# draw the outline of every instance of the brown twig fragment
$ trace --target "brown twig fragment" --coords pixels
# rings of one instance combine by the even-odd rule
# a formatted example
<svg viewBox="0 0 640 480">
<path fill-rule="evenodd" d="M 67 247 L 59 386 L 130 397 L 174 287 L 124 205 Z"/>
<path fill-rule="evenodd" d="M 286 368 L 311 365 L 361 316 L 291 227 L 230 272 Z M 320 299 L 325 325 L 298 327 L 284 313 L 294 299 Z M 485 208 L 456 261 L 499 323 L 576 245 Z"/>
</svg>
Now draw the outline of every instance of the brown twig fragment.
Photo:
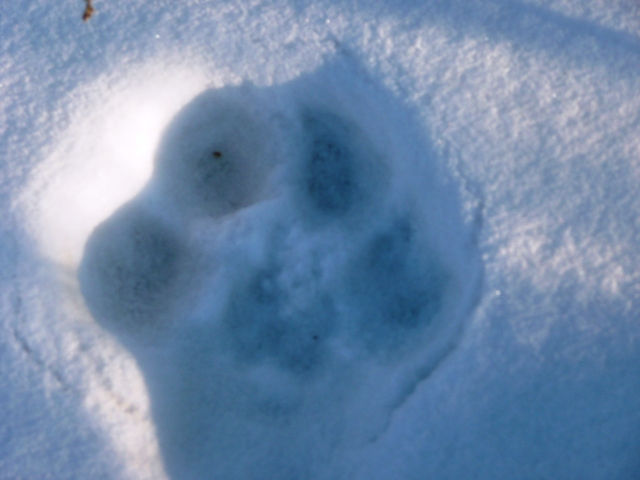
<svg viewBox="0 0 640 480">
<path fill-rule="evenodd" d="M 92 5 L 92 0 L 85 0 L 86 4 L 86 7 L 83 14 L 82 18 L 85 22 L 89 20 L 95 11 L 95 10 Z"/>
</svg>

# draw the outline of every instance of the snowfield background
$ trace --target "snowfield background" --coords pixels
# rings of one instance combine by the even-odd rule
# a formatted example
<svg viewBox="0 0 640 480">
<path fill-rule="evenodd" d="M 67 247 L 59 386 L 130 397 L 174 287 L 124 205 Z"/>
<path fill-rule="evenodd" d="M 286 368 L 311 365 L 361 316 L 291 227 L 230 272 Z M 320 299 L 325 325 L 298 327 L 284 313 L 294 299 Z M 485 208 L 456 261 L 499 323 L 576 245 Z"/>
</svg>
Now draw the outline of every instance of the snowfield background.
<svg viewBox="0 0 640 480">
<path fill-rule="evenodd" d="M 0 339 L 0 479 L 247 479 L 548 479 L 635 479 L 640 477 L 640 194 L 640 5 L 635 0 L 515 1 L 144 1 L 96 0 L 96 15 L 82 23 L 82 1 L 57 2 L 4 2 L 0 7 L 0 213 L 1 334 Z"/>
</svg>

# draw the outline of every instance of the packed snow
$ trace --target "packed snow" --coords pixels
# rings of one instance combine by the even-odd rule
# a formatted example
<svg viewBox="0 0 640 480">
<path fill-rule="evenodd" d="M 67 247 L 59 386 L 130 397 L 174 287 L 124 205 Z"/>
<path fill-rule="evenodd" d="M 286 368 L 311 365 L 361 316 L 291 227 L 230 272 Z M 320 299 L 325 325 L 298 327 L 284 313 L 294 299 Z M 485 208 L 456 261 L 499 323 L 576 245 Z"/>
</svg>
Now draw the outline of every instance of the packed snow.
<svg viewBox="0 0 640 480">
<path fill-rule="evenodd" d="M 630 0 L 396 2 L 284 1 L 94 2 L 95 14 L 83 24 L 81 2 L 20 2 L 2 4 L 0 87 L 0 251 L 2 292 L 0 479 L 34 478 L 183 479 L 324 479 L 529 478 L 632 479 L 640 477 L 640 264 L 636 253 L 640 244 L 640 7 Z"/>
</svg>

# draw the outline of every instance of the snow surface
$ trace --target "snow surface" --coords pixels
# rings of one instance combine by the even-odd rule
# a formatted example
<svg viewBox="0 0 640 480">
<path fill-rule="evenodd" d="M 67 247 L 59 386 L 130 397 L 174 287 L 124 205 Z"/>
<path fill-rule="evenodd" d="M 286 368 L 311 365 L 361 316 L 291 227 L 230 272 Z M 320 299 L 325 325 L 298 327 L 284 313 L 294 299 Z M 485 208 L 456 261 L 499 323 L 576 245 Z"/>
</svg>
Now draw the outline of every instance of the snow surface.
<svg viewBox="0 0 640 480">
<path fill-rule="evenodd" d="M 636 479 L 640 477 L 640 264 L 637 253 L 640 242 L 640 6 L 632 0 L 362 2 L 354 1 L 102 1 L 90 22 L 81 23 L 82 2 L 4 2 L 0 7 L 0 162 L 0 262 L 1 302 L 0 478 L 188 479 L 193 478 L 355 479 L 496 478 Z"/>
</svg>

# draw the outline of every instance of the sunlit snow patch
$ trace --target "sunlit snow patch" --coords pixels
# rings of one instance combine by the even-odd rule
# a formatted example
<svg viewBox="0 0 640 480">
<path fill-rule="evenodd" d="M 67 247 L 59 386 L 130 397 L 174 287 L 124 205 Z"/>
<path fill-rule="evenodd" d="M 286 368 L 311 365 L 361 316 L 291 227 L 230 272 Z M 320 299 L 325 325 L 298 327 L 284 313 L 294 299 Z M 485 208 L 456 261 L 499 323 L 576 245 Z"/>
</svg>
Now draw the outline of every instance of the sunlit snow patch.
<svg viewBox="0 0 640 480">
<path fill-rule="evenodd" d="M 149 179 L 153 169 L 152 161 L 162 129 L 179 107 L 206 84 L 199 72 L 176 68 L 172 74 L 157 75 L 158 66 L 150 65 L 130 75 L 123 74 L 117 79 L 106 77 L 74 93 L 75 109 L 69 127 L 61 135 L 54 148 L 32 174 L 30 182 L 20 198 L 21 208 L 26 209 L 31 229 L 44 256 L 60 265 L 75 268 L 81 259 L 84 243 L 95 226 L 112 214 L 120 205 L 135 196 Z"/>
<path fill-rule="evenodd" d="M 394 411 L 453 347 L 463 322 L 475 304 L 481 269 L 468 229 L 462 224 L 455 190 L 442 179 L 433 150 L 409 114 L 390 95 L 348 67 L 332 65 L 287 84 L 262 89 L 249 85 L 207 90 L 186 106 L 169 125 L 158 148 L 153 175 L 141 193 L 98 226 L 87 242 L 79 272 L 82 293 L 94 317 L 124 343 L 137 358 L 147 381 L 164 461 L 174 478 L 309 478 L 331 472 L 341 452 L 376 440 L 384 431 Z"/>
</svg>

